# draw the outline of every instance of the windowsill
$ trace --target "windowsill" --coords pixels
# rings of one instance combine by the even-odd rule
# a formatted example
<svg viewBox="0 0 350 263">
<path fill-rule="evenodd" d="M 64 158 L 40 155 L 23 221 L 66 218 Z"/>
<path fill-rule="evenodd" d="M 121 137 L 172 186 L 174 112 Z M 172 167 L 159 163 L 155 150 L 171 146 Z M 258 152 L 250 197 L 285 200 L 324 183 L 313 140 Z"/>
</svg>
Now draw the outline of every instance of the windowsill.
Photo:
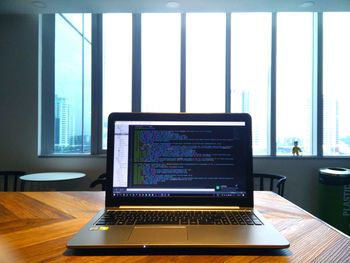
<svg viewBox="0 0 350 263">
<path fill-rule="evenodd" d="M 259 155 L 257 156 L 253 156 L 254 159 L 273 159 L 294 160 L 334 160 L 338 159 L 341 160 L 346 159 L 350 159 L 350 156 L 326 156 L 322 157 L 318 156 L 267 156 Z M 96 154 L 83 154 L 80 153 L 76 154 L 44 154 L 37 156 L 40 158 L 106 158 L 106 153 Z"/>
<path fill-rule="evenodd" d="M 338 159 L 350 159 L 350 156 L 264 156 L 260 155 L 258 156 L 253 156 L 253 158 L 262 159 L 278 159 L 295 160 L 315 160 Z"/>
<path fill-rule="evenodd" d="M 105 153 L 97 154 L 93 154 L 87 153 L 85 154 L 79 153 L 75 154 L 42 154 L 37 156 L 40 158 L 105 158 L 106 156 L 106 154 Z"/>
</svg>

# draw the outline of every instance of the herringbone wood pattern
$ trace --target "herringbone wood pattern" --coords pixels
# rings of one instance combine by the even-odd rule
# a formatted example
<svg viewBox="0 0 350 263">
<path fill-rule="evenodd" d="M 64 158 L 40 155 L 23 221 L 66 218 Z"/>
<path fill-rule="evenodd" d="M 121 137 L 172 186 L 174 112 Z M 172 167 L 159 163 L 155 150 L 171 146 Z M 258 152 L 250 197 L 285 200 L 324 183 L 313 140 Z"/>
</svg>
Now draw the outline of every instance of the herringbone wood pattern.
<svg viewBox="0 0 350 263">
<path fill-rule="evenodd" d="M 271 192 L 255 192 L 255 206 L 290 242 L 292 246 L 288 249 L 271 251 L 251 250 L 217 250 L 205 251 L 197 250 L 193 251 L 187 250 L 156 250 L 150 251 L 128 250 L 88 251 L 82 252 L 66 249 L 65 243 L 104 206 L 104 192 L 1 192 L 0 197 L 0 262 L 117 262 L 268 262 L 350 262 L 350 239 L 285 199 Z"/>
</svg>

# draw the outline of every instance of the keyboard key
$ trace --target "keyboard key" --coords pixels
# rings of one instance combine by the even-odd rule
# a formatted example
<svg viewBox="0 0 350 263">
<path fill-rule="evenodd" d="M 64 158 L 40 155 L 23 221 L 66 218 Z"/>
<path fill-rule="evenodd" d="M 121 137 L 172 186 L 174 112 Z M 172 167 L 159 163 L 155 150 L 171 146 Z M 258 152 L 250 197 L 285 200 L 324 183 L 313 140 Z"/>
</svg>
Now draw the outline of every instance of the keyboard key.
<svg viewBox="0 0 350 263">
<path fill-rule="evenodd" d="M 157 225 L 161 224 L 172 225 L 199 225 L 240 225 L 262 225 L 261 221 L 251 212 L 243 211 L 109 211 L 99 219 L 96 225 L 115 225 L 113 224 L 122 225 L 148 225 L 153 224 Z"/>
</svg>

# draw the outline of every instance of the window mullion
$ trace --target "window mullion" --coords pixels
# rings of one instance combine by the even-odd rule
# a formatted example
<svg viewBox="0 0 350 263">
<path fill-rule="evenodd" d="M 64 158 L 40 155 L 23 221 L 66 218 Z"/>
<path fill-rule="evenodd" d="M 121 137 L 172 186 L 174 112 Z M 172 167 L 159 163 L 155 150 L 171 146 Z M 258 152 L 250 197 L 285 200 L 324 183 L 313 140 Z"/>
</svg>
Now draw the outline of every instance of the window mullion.
<svg viewBox="0 0 350 263">
<path fill-rule="evenodd" d="M 141 112 L 141 14 L 133 14 L 132 21 L 133 21 L 132 28 L 132 112 Z"/>
<path fill-rule="evenodd" d="M 92 63 L 91 67 L 92 85 L 91 108 L 92 112 L 91 117 L 91 154 L 95 154 L 102 153 L 102 113 L 103 98 L 102 95 L 102 14 L 93 14 L 92 17 Z"/>
<path fill-rule="evenodd" d="M 231 13 L 226 13 L 226 74 L 225 85 L 226 89 L 225 96 L 226 105 L 225 106 L 225 110 L 227 113 L 231 112 Z"/>
<path fill-rule="evenodd" d="M 276 32 L 277 28 L 276 21 L 276 13 L 272 13 L 272 20 L 271 49 L 271 73 L 270 102 L 270 133 L 269 131 L 270 137 L 270 155 L 272 156 L 276 156 L 276 50 L 276 43 L 277 39 Z"/>
<path fill-rule="evenodd" d="M 84 139 L 85 135 L 84 122 L 85 122 L 84 115 L 84 111 L 85 103 L 84 99 L 85 87 L 85 76 L 84 78 L 85 72 L 85 47 L 84 43 L 85 35 L 85 27 L 84 22 L 85 24 L 84 17 L 85 14 L 83 12 L 82 17 L 82 88 L 82 112 L 82 124 L 81 122 L 82 128 L 82 137 L 81 148 L 81 152 L 84 153 Z"/>
<path fill-rule="evenodd" d="M 180 112 L 186 112 L 186 14 L 182 12 L 181 17 L 181 57 L 180 68 L 181 66 L 180 72 L 181 76 L 180 77 Z"/>
<path fill-rule="evenodd" d="M 317 16 L 317 89 L 316 93 L 317 99 L 316 105 L 317 123 L 317 136 L 316 140 L 317 148 L 317 156 L 322 158 L 323 154 L 323 13 L 318 13 Z"/>
</svg>

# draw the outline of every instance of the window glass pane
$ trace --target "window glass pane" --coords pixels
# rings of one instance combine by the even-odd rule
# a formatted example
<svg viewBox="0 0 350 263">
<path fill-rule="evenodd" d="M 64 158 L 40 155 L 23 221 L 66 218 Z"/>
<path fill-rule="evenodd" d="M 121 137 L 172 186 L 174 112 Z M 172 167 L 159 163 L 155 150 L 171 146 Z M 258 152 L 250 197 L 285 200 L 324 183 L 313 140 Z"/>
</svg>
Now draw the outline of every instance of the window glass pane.
<svg viewBox="0 0 350 263">
<path fill-rule="evenodd" d="M 142 52 L 141 50 L 142 58 L 142 111 L 147 112 L 180 112 L 180 56 L 181 34 L 181 14 L 142 14 Z"/>
<path fill-rule="evenodd" d="M 68 23 L 73 27 L 81 34 L 82 34 L 83 30 L 83 25 L 82 14 L 74 14 L 66 13 L 61 15 L 66 19 L 67 23 Z"/>
<path fill-rule="evenodd" d="M 85 39 L 89 42 L 91 42 L 91 33 L 92 35 L 91 31 L 92 29 L 91 22 L 91 14 L 84 14 L 84 26 L 83 30 Z"/>
<path fill-rule="evenodd" d="M 268 131 L 269 101 L 270 84 L 271 38 L 271 13 L 232 13 L 231 16 L 231 112 L 246 112 L 251 114 L 253 122 L 253 155 L 268 155 L 268 141 L 269 136 Z"/>
<path fill-rule="evenodd" d="M 103 135 L 102 146 L 105 150 L 107 146 L 107 123 L 108 115 L 112 112 L 130 112 L 132 100 L 131 98 L 132 92 L 132 15 L 128 13 L 121 14 L 104 14 L 103 17 Z"/>
<path fill-rule="evenodd" d="M 292 155 L 292 149 L 294 145 L 294 141 L 298 141 L 298 146 L 302 149 L 301 155 L 309 155 L 313 154 L 312 150 L 312 98 L 313 76 L 313 13 L 277 13 L 277 53 L 276 84 L 276 115 L 277 128 L 276 126 L 277 152 L 278 155 Z"/>
<path fill-rule="evenodd" d="M 74 14 L 69 15 L 70 19 L 74 20 L 74 23 L 68 22 L 64 15 L 56 14 L 55 43 L 55 120 L 54 143 L 54 153 L 75 153 L 90 152 L 91 124 L 91 105 L 90 101 L 91 85 L 91 42 L 85 38 L 83 28 L 91 27 L 91 22 L 90 15 Z M 81 27 L 76 29 L 75 25 Z"/>
<path fill-rule="evenodd" d="M 350 22 L 350 13 L 324 13 L 323 58 L 323 155 L 350 155 L 350 122 L 349 120 L 350 106 L 349 100 L 350 96 L 350 76 L 349 72 L 350 64 L 350 34 L 349 30 Z"/>
<path fill-rule="evenodd" d="M 84 118 L 83 143 L 84 147 L 83 151 L 87 153 L 91 152 L 91 15 L 84 14 L 84 67 L 83 71 L 84 89 L 83 88 L 84 94 L 83 100 L 84 106 L 83 108 L 84 112 L 83 114 Z"/>
<path fill-rule="evenodd" d="M 225 13 L 191 13 L 186 15 L 186 112 L 225 112 L 225 55 L 226 33 L 226 17 Z"/>
</svg>

